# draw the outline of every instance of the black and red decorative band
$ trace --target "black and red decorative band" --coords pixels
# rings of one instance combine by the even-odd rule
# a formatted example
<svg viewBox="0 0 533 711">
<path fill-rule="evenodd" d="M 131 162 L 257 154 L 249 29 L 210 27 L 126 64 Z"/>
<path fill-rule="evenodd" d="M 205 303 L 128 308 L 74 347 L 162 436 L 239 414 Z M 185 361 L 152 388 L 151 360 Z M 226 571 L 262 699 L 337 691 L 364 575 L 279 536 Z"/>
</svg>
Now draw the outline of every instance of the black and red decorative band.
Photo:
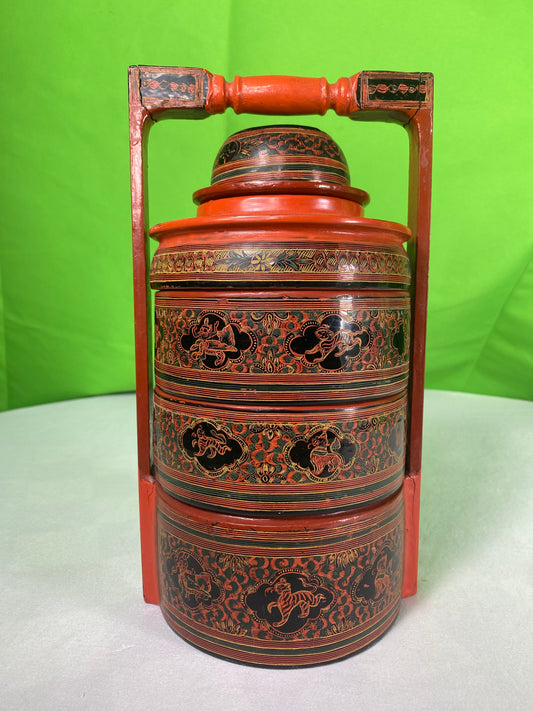
<svg viewBox="0 0 533 711">
<path fill-rule="evenodd" d="M 250 519 L 202 511 L 176 501 L 160 491 L 158 499 L 157 531 L 161 604 L 163 614 L 172 628 L 187 640 L 207 651 L 232 659 L 257 665 L 302 666 L 332 661 L 362 649 L 383 634 L 393 622 L 399 609 L 403 568 L 403 541 L 404 521 L 402 492 L 382 505 L 363 512 L 315 517 Z"/>
<path fill-rule="evenodd" d="M 356 95 L 358 106 L 363 109 L 404 108 L 417 108 L 432 105 L 432 94 L 433 88 L 432 77 L 431 73 L 408 73 L 404 74 L 396 72 L 361 72 L 358 79 Z"/>
<path fill-rule="evenodd" d="M 401 392 L 407 383 L 409 351 L 409 296 L 363 296 L 348 292 L 338 296 L 316 290 L 306 298 L 303 291 L 262 294 L 260 300 L 255 293 L 161 291 L 155 296 L 155 361 L 156 385 L 162 392 L 194 399 L 221 399 L 241 403 L 244 398 L 263 401 L 322 400 L 381 397 Z"/>
<path fill-rule="evenodd" d="M 170 106 L 178 105 L 184 108 L 189 108 L 205 109 L 208 87 L 208 78 L 205 70 L 195 68 L 153 67 L 140 67 L 140 95 L 142 103 L 148 108 L 158 106 L 163 107 L 168 104 Z"/>
<path fill-rule="evenodd" d="M 151 269 L 151 282 L 153 288 L 171 288 L 184 283 L 243 283 L 247 282 L 272 284 L 272 280 L 290 282 L 301 287 L 316 284 L 333 285 L 347 282 L 353 288 L 407 288 L 410 283 L 410 266 L 406 252 L 401 245 L 390 244 L 385 246 L 378 245 L 355 248 L 351 245 L 332 247 L 325 244 L 311 247 L 294 246 L 294 240 L 290 246 L 252 245 L 240 243 L 234 246 L 227 244 L 223 249 L 215 248 L 208 249 L 198 248 L 192 249 L 180 246 L 159 248 L 153 259 Z"/>
<path fill-rule="evenodd" d="M 270 512 L 280 514 L 311 512 L 320 513 L 371 504 L 393 494 L 403 484 L 405 448 L 406 399 L 404 394 L 380 402 L 357 403 L 341 408 L 314 408 L 300 407 L 289 409 L 210 407 L 182 401 L 174 402 L 156 396 L 154 400 L 154 462 L 156 474 L 163 488 L 172 495 L 195 505 L 233 512 Z"/>
<path fill-rule="evenodd" d="M 266 126 L 240 131 L 227 139 L 216 157 L 212 174 L 212 185 L 224 181 L 248 179 L 273 180 L 277 179 L 328 182 L 343 185 L 350 185 L 349 173 L 345 158 L 339 146 L 325 133 L 315 128 L 286 125 L 284 126 Z"/>
</svg>

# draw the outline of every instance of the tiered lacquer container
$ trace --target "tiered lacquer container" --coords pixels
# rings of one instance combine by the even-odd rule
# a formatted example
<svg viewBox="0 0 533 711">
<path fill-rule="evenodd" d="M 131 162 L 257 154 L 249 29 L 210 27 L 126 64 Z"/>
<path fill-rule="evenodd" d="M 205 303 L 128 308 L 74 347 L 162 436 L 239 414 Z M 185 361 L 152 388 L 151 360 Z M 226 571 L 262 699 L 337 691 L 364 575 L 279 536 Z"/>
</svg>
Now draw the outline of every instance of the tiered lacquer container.
<svg viewBox="0 0 533 711">
<path fill-rule="evenodd" d="M 362 217 L 367 194 L 350 186 L 345 159 L 335 141 L 317 129 L 287 125 L 245 130 L 227 139 L 216 159 L 211 186 L 195 193 L 198 217 L 159 225 L 150 234 L 160 242 L 151 267 L 151 283 L 155 290 L 155 384 L 153 428 L 153 460 L 157 483 L 157 557 L 160 603 L 167 621 L 182 637 L 205 650 L 237 661 L 270 666 L 300 666 L 330 661 L 360 650 L 383 634 L 397 615 L 401 598 L 404 551 L 404 490 L 410 330 L 409 263 L 403 244 L 411 232 L 404 226 Z"/>
</svg>

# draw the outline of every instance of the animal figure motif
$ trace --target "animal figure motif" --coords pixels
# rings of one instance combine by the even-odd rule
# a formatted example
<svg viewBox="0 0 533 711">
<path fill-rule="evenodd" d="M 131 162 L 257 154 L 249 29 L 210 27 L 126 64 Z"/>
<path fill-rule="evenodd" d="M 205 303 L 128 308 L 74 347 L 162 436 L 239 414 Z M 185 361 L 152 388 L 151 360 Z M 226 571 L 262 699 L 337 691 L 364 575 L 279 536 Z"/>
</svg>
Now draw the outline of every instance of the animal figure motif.
<svg viewBox="0 0 533 711">
<path fill-rule="evenodd" d="M 217 455 L 223 455 L 232 449 L 227 443 L 223 434 L 213 431 L 211 435 L 207 435 L 204 430 L 203 426 L 200 423 L 196 428 L 193 435 L 192 440 L 193 447 L 197 448 L 194 454 L 198 457 L 206 455 L 209 458 L 213 458 Z"/>
<path fill-rule="evenodd" d="M 330 326 L 323 324 L 316 329 L 315 335 L 320 341 L 311 349 L 306 351 L 306 356 L 318 354 L 321 356 L 313 362 L 322 363 L 331 353 L 338 358 L 354 347 L 358 341 L 362 344 L 362 331 L 354 332 L 347 329 L 343 329 L 336 331 L 332 330 Z"/>
<path fill-rule="evenodd" d="M 391 588 L 395 562 L 390 548 L 386 547 L 379 552 L 379 553 L 370 567 L 365 570 L 362 576 L 356 584 L 352 593 L 354 597 L 365 601 L 364 604 L 368 604 L 372 601 L 376 602 L 382 598 L 389 592 Z"/>
<path fill-rule="evenodd" d="M 328 476 L 332 476 L 340 470 L 343 464 L 343 459 L 336 451 L 329 451 L 334 444 L 339 445 L 339 440 L 336 436 L 334 440 L 330 445 L 328 442 L 328 435 L 326 430 L 322 430 L 312 437 L 309 443 L 311 448 L 311 451 L 309 456 L 313 473 L 317 476 L 323 473 L 327 466 L 328 469 Z"/>
<path fill-rule="evenodd" d="M 215 365 L 221 365 L 225 359 L 225 353 L 230 353 L 235 354 L 239 352 L 235 342 L 235 335 L 232 328 L 229 324 L 225 324 L 221 329 L 217 328 L 217 323 L 210 323 L 206 316 L 200 325 L 193 328 L 192 333 L 197 339 L 190 349 L 191 356 L 195 361 L 208 356 L 215 357 Z"/>
<path fill-rule="evenodd" d="M 387 591 L 390 587 L 391 581 L 392 565 L 392 561 L 389 559 L 385 551 L 378 559 L 375 566 L 376 567 L 375 586 L 375 595 L 376 599 L 381 598 Z"/>
<path fill-rule="evenodd" d="M 283 575 L 275 584 L 273 588 L 278 595 L 278 599 L 269 603 L 266 610 L 270 613 L 274 608 L 278 609 L 281 615 L 281 620 L 275 623 L 271 623 L 274 627 L 279 628 L 284 626 L 295 609 L 300 608 L 299 618 L 305 619 L 310 615 L 310 609 L 326 599 L 322 593 L 316 593 L 315 590 L 300 590 L 293 592 L 290 583 Z"/>
<path fill-rule="evenodd" d="M 211 597 L 211 580 L 208 572 L 196 572 L 189 570 L 188 555 L 182 550 L 175 559 L 176 562 L 171 571 L 172 574 L 177 573 L 177 582 L 180 587 L 184 597 L 194 596 L 197 599 L 201 599 L 209 601 Z"/>
</svg>

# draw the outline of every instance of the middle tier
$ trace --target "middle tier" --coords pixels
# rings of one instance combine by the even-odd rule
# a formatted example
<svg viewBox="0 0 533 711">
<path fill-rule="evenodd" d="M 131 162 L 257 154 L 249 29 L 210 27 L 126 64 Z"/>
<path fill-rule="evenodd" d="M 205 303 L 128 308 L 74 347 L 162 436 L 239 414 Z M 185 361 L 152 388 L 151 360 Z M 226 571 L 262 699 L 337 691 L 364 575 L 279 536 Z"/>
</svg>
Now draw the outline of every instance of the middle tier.
<svg viewBox="0 0 533 711">
<path fill-rule="evenodd" d="M 312 291 L 288 289 L 284 292 L 267 290 L 254 292 L 166 290 L 157 292 L 155 300 L 155 382 L 158 390 L 168 396 L 210 402 L 247 403 L 329 403 L 381 398 L 402 392 L 406 388 L 409 366 L 409 296 L 406 290 L 368 292 L 319 290 Z"/>
<path fill-rule="evenodd" d="M 170 400 L 156 393 L 154 400 L 154 463 L 156 476 L 164 489 L 174 497 L 201 507 L 229 512 L 274 514 L 328 512 L 370 505 L 392 494 L 402 486 L 405 462 L 406 414 L 407 397 L 404 393 L 375 401 L 333 406 L 248 407 L 222 404 L 218 406 L 181 400 Z"/>
</svg>

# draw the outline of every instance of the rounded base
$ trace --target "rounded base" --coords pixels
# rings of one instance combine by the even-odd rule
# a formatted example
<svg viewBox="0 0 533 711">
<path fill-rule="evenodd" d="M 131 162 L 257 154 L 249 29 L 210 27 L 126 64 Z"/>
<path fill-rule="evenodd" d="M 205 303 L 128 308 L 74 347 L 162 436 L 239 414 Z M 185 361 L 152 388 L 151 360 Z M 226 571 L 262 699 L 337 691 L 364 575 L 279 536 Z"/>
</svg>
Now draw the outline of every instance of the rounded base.
<svg viewBox="0 0 533 711">
<path fill-rule="evenodd" d="M 362 645 L 354 644 L 352 649 L 340 649 L 336 655 L 325 655 L 318 653 L 309 656 L 307 660 L 302 656 L 297 656 L 285 657 L 288 661 L 273 660 L 265 657 L 265 661 L 259 661 L 253 652 L 249 654 L 242 654 L 228 653 L 227 649 L 221 646 L 219 651 L 199 643 L 197 639 L 189 639 L 183 632 L 181 627 L 176 627 L 162 607 L 163 616 L 172 629 L 185 641 L 193 647 L 214 657 L 237 664 L 262 668 L 272 668 L 285 670 L 321 666 L 334 663 L 360 653 L 377 643 L 392 626 L 398 617 L 400 606 L 398 605 L 394 614 L 388 620 L 388 624 L 380 629 L 380 633 L 371 640 L 365 640 Z"/>
</svg>

